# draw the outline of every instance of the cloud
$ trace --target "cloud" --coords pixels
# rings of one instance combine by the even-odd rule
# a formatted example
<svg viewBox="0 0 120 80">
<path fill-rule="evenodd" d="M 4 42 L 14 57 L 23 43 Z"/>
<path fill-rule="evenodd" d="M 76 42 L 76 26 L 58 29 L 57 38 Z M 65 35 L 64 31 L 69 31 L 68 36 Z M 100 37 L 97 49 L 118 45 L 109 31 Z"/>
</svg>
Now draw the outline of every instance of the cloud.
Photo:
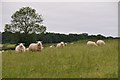
<svg viewBox="0 0 120 80">
<path fill-rule="evenodd" d="M 10 17 L 15 11 L 24 6 L 31 6 L 31 7 L 36 9 L 38 13 L 43 15 L 44 21 L 44 23 L 47 27 L 47 31 L 53 32 L 70 33 L 72 32 L 77 33 L 87 32 L 91 34 L 96 34 L 100 33 L 107 36 L 111 35 L 114 36 L 118 36 L 118 10 L 117 12 L 118 8 L 117 3 L 113 2 L 70 2 L 72 3 L 66 2 L 40 2 L 34 3 L 24 2 L 20 3 L 14 2 L 12 3 L 8 2 L 4 2 L 2 7 L 3 11 L 3 27 L 4 25 L 4 24 L 10 22 L 11 18 Z"/>
</svg>

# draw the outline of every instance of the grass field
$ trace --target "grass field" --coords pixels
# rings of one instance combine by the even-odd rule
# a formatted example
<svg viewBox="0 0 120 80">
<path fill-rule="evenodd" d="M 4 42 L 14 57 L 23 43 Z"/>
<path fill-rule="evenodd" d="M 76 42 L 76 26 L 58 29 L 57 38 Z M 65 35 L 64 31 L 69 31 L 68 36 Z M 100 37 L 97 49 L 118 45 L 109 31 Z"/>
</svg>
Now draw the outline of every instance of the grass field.
<svg viewBox="0 0 120 80">
<path fill-rule="evenodd" d="M 2 77 L 5 78 L 114 78 L 118 77 L 118 41 L 116 40 L 106 40 L 106 45 L 102 46 L 94 47 L 96 46 L 86 46 L 86 41 L 81 41 L 77 42 L 74 44 L 68 44 L 66 47 L 62 48 L 51 48 L 47 47 L 41 52 L 27 52 L 18 54 L 13 51 L 6 51 L 3 53 L 2 54 Z"/>
</svg>

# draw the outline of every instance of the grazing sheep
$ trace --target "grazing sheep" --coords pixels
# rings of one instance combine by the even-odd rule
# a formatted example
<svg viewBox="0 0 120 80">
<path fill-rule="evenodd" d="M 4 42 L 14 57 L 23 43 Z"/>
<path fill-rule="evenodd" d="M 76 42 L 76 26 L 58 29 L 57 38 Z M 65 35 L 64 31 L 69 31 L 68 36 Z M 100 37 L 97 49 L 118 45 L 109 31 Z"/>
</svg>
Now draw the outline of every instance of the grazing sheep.
<svg viewBox="0 0 120 80">
<path fill-rule="evenodd" d="M 1 51 L 0 52 L 1 53 L 6 52 L 3 50 Z"/>
<path fill-rule="evenodd" d="M 48 47 L 52 48 L 56 46 L 57 45 L 53 44 Z"/>
<path fill-rule="evenodd" d="M 42 46 L 41 50 L 43 50 L 45 48 Z"/>
<path fill-rule="evenodd" d="M 31 43 L 29 46 L 29 51 L 41 51 L 43 48 L 41 41 L 36 42 L 38 43 Z"/>
<path fill-rule="evenodd" d="M 61 45 L 64 46 L 65 45 L 64 42 L 61 42 Z"/>
<path fill-rule="evenodd" d="M 2 53 L 6 51 L 2 50 L 1 53 L 2 51 Z"/>
<path fill-rule="evenodd" d="M 56 47 L 64 47 L 65 46 L 64 42 L 59 42 L 61 43 L 58 43 Z"/>
<path fill-rule="evenodd" d="M 53 45 L 49 46 L 51 48 L 54 46 L 51 46 Z"/>
<path fill-rule="evenodd" d="M 21 44 L 20 42 L 20 44 L 16 46 L 15 51 L 18 52 L 25 52 L 25 47 L 22 42 Z"/>
<path fill-rule="evenodd" d="M 0 52 L 1 53 L 6 52 L 3 50 L 1 51 Z"/>
<path fill-rule="evenodd" d="M 92 41 L 88 41 L 87 44 L 88 45 L 93 46 L 97 46 L 97 44 L 96 43 Z"/>
<path fill-rule="evenodd" d="M 61 43 L 59 43 L 55 46 L 57 47 L 61 47 Z"/>
<path fill-rule="evenodd" d="M 105 45 L 105 42 L 102 40 L 97 40 L 96 44 L 97 42 L 97 45 Z"/>
<path fill-rule="evenodd" d="M 29 48 L 26 48 L 26 51 L 29 51 Z"/>
<path fill-rule="evenodd" d="M 67 43 L 65 43 L 65 46 L 67 46 Z"/>
</svg>

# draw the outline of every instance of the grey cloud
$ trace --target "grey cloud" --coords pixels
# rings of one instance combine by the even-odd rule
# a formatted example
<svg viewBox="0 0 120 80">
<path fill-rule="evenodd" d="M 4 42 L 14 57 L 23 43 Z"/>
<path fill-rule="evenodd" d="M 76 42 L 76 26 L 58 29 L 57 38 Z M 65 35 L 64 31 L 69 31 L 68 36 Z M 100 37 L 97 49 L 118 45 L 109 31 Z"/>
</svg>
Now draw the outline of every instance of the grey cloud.
<svg viewBox="0 0 120 80">
<path fill-rule="evenodd" d="M 33 3 L 11 3 L 7 2 L 9 3 L 3 3 L 2 10 L 3 8 L 3 25 L 1 26 L 4 26 L 4 24 L 10 22 L 11 18 L 10 17 L 15 11 L 24 6 L 31 6 L 31 7 L 36 9 L 38 13 L 42 14 L 44 19 L 44 23 L 47 27 L 47 31 L 54 32 L 71 33 L 71 32 L 78 33 L 86 32 L 90 34 L 96 34 L 100 33 L 107 36 L 118 36 L 118 16 L 118 11 L 117 1 L 116 3 L 114 2 L 70 2 L 72 3 L 66 2 L 57 2 L 59 3 L 53 2 L 47 2 L 41 3 L 43 2 Z"/>
</svg>

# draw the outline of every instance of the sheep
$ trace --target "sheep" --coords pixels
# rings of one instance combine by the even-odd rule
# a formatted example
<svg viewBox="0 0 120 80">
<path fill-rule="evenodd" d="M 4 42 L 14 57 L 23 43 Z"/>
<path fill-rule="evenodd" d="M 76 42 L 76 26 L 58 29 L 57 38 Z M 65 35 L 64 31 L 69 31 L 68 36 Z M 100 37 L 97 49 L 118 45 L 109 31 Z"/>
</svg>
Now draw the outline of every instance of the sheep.
<svg viewBox="0 0 120 80">
<path fill-rule="evenodd" d="M 97 40 L 96 44 L 97 42 L 97 45 L 105 45 L 105 42 L 102 40 Z"/>
<path fill-rule="evenodd" d="M 56 47 L 64 47 L 65 46 L 64 42 L 59 42 L 61 43 L 58 43 Z"/>
<path fill-rule="evenodd" d="M 98 45 L 96 43 L 92 41 L 88 41 L 87 44 L 88 45 L 90 45 L 93 46 L 91 45 L 96 46 Z"/>
<path fill-rule="evenodd" d="M 43 48 L 41 41 L 36 42 L 38 43 L 31 43 L 29 46 L 29 51 L 41 51 Z"/>
<path fill-rule="evenodd" d="M 1 53 L 2 51 L 2 53 L 6 51 L 2 50 Z"/>
<path fill-rule="evenodd" d="M 3 50 L 1 51 L 0 52 L 1 53 L 6 52 Z"/>
<path fill-rule="evenodd" d="M 0 52 L 1 53 L 6 52 L 3 50 L 1 51 Z"/>
<path fill-rule="evenodd" d="M 51 48 L 54 46 L 51 46 L 53 45 L 49 46 Z"/>
<path fill-rule="evenodd" d="M 26 48 L 26 51 L 29 51 L 29 48 Z"/>
<path fill-rule="evenodd" d="M 48 47 L 52 48 L 56 46 L 56 45 L 57 44 L 53 44 Z"/>
<path fill-rule="evenodd" d="M 45 48 L 42 46 L 41 49 L 42 50 Z"/>
<path fill-rule="evenodd" d="M 65 46 L 67 46 L 67 43 L 65 43 Z"/>
<path fill-rule="evenodd" d="M 21 44 L 20 42 L 20 44 L 16 46 L 15 51 L 18 52 L 25 52 L 25 47 L 22 42 Z"/>
<path fill-rule="evenodd" d="M 59 43 L 55 46 L 57 47 L 61 47 L 61 43 Z"/>
<path fill-rule="evenodd" d="M 65 46 L 64 42 L 61 42 L 61 46 Z"/>
</svg>

